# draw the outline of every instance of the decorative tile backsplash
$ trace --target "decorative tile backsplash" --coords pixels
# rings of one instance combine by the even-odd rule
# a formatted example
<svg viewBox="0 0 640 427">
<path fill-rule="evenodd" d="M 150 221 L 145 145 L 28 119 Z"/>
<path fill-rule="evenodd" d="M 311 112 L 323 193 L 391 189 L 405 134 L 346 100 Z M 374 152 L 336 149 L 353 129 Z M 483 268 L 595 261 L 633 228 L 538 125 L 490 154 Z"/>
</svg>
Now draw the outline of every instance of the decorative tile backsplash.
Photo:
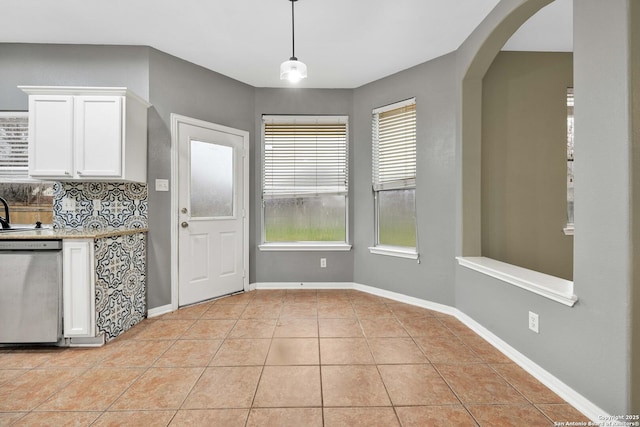
<svg viewBox="0 0 640 427">
<path fill-rule="evenodd" d="M 56 182 L 54 186 L 53 207 L 53 228 L 89 229 L 97 230 L 109 227 L 148 228 L 148 184 L 132 183 L 85 182 Z"/>
<path fill-rule="evenodd" d="M 109 341 L 126 331 L 146 317 L 146 234 L 142 232 L 130 235 L 101 238 L 95 239 L 96 275 L 95 289 L 96 295 L 96 333 L 105 335 L 105 341 Z"/>
</svg>

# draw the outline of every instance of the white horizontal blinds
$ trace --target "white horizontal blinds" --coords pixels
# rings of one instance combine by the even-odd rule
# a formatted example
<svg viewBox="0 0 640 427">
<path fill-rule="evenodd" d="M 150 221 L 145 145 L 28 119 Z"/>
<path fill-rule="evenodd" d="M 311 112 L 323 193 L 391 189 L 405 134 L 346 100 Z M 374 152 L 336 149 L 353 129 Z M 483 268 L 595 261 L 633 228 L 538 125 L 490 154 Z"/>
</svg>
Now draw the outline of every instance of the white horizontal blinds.
<svg viewBox="0 0 640 427">
<path fill-rule="evenodd" d="M 348 162 L 347 117 L 271 116 L 264 116 L 264 151 L 263 194 L 265 198 L 312 196 L 319 195 L 346 195 L 348 188 Z"/>
<path fill-rule="evenodd" d="M 13 180 L 28 179 L 28 113 L 17 112 L 5 113 L 0 112 L 0 179 L 7 180 Z"/>
<path fill-rule="evenodd" d="M 373 187 L 375 191 L 390 189 L 415 188 L 416 176 L 416 109 L 415 98 L 407 100 L 374 110 L 372 115 L 373 165 Z"/>
</svg>

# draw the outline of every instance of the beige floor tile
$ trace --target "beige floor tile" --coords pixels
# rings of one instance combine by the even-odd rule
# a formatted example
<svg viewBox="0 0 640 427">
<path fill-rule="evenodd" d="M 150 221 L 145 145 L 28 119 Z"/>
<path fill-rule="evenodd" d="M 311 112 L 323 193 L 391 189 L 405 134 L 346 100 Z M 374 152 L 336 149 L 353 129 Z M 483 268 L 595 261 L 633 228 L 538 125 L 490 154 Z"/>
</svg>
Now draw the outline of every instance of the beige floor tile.
<svg viewBox="0 0 640 427">
<path fill-rule="evenodd" d="M 368 341 L 370 349 L 377 364 L 395 364 L 428 363 L 427 359 L 415 342 L 410 338 L 369 338 Z"/>
<path fill-rule="evenodd" d="M 430 336 L 431 337 L 456 337 L 447 327 L 443 325 L 437 317 L 421 316 L 423 317 L 411 317 L 401 318 L 401 323 L 407 331 L 412 337 Z"/>
<path fill-rule="evenodd" d="M 144 368 L 93 368 L 77 378 L 46 402 L 36 409 L 44 411 L 68 411 L 72 410 L 91 411 L 103 411 L 110 405 L 144 372 Z"/>
<path fill-rule="evenodd" d="M 271 346 L 266 361 L 266 365 L 319 365 L 319 347 L 317 338 L 274 338 L 271 343 Z"/>
<path fill-rule="evenodd" d="M 394 316 L 391 310 L 384 304 L 354 304 L 353 307 L 355 311 L 357 316 L 361 319 L 370 318 L 393 318 Z"/>
<path fill-rule="evenodd" d="M 279 302 L 283 302 L 287 291 L 281 290 L 259 290 L 255 292 L 255 297 L 252 301 L 252 303 Z"/>
<path fill-rule="evenodd" d="M 139 341 L 133 340 L 123 342 L 99 363 L 100 366 L 107 367 L 147 367 L 152 365 L 165 351 L 171 347 L 174 341 L 168 340 Z"/>
<path fill-rule="evenodd" d="M 540 404 L 534 405 L 541 411 L 552 421 L 560 423 L 570 421 L 578 423 L 589 423 L 590 419 L 569 404 L 563 403 L 561 404 Z"/>
<path fill-rule="evenodd" d="M 0 387 L 0 411 L 15 412 L 31 410 L 37 406 L 84 372 L 84 368 L 78 368 L 74 369 L 70 368 L 42 369 L 33 369 L 14 379 L 6 383 Z"/>
<path fill-rule="evenodd" d="M 302 426 L 309 427 L 323 427 L 322 408 L 255 408 L 251 410 L 246 427 L 298 427 Z"/>
<path fill-rule="evenodd" d="M 407 337 L 409 336 L 401 324 L 394 318 L 369 318 L 365 319 L 359 319 L 365 334 L 368 337 Z"/>
<path fill-rule="evenodd" d="M 455 365 L 449 365 L 437 364 L 436 367 L 446 381 L 464 404 L 518 404 L 527 402 L 523 396 L 505 381 L 487 365 L 481 364 Z"/>
<path fill-rule="evenodd" d="M 448 427 L 452 426 L 461 427 L 474 427 L 478 425 L 462 405 L 447 405 L 445 406 L 425 406 L 397 407 L 395 408 L 403 427 Z"/>
<path fill-rule="evenodd" d="M 459 336 L 477 336 L 477 334 L 467 326 L 459 320 L 452 316 L 443 316 L 438 319 L 448 328 L 455 334 Z"/>
<path fill-rule="evenodd" d="M 543 414 L 536 408 L 529 404 L 523 404 L 519 405 L 471 405 L 467 407 L 471 413 L 482 426 L 494 427 L 511 426 L 553 426 L 554 424 Z"/>
<path fill-rule="evenodd" d="M 48 361 L 64 352 L 64 349 L 56 349 L 47 348 L 43 349 L 16 349 L 9 352 L 0 354 L 0 368 L 5 369 L 33 368 L 45 365 Z"/>
<path fill-rule="evenodd" d="M 317 300 L 319 304 L 326 303 L 350 303 L 351 290 L 339 290 L 327 289 L 325 290 L 317 290 Z"/>
<path fill-rule="evenodd" d="M 377 365 L 392 402 L 394 406 L 409 405 L 438 405 L 455 404 L 459 402 L 447 384 L 433 367 L 428 364 L 420 364 L 416 365 Z"/>
<path fill-rule="evenodd" d="M 347 301 L 345 302 L 341 301 L 335 302 L 328 302 L 320 301 L 318 304 L 318 318 L 355 318 L 355 312 L 351 303 Z"/>
<path fill-rule="evenodd" d="M 285 295 L 284 302 L 287 303 L 317 303 L 317 294 L 316 290 L 288 290 Z"/>
<path fill-rule="evenodd" d="M 153 427 L 163 427 L 168 425 L 176 411 L 158 410 L 152 411 L 112 411 L 106 412 L 91 426 L 100 427 L 138 426 Z"/>
<path fill-rule="evenodd" d="M 237 321 L 234 320 L 199 319 L 180 337 L 183 339 L 224 339 Z"/>
<path fill-rule="evenodd" d="M 274 319 L 278 318 L 282 309 L 283 305 L 281 302 L 275 302 L 257 303 L 248 305 L 244 311 L 241 316 L 242 319 Z"/>
<path fill-rule="evenodd" d="M 155 410 L 178 409 L 205 368 L 150 368 L 108 409 L 113 410 Z"/>
<path fill-rule="evenodd" d="M 17 421 L 23 417 L 28 413 L 24 412 L 0 412 L 0 426 L 5 427 L 12 426 Z"/>
<path fill-rule="evenodd" d="M 280 318 L 277 322 L 274 337 L 285 338 L 301 338 L 318 337 L 318 321 L 314 318 Z"/>
<path fill-rule="evenodd" d="M 210 364 L 213 366 L 263 366 L 265 362 L 269 349 L 271 343 L 271 339 L 226 339 L 223 343 Z"/>
<path fill-rule="evenodd" d="M 433 311 L 420 307 L 408 304 L 400 303 L 388 303 L 387 305 L 393 313 L 399 320 L 406 319 L 414 317 L 429 317 L 433 316 Z"/>
<path fill-rule="evenodd" d="M 455 336 L 434 337 L 430 336 L 423 336 L 413 338 L 426 355 L 430 362 L 435 363 L 483 363 L 483 360 L 479 358 L 476 354 L 459 339 Z"/>
<path fill-rule="evenodd" d="M 400 426 L 400 425 L 392 407 L 385 407 L 379 408 L 372 407 L 368 408 L 324 408 L 324 426 L 327 427 L 389 427 Z"/>
<path fill-rule="evenodd" d="M 513 363 L 510 359 L 501 352 L 479 336 L 477 335 L 467 335 L 469 336 L 459 335 L 462 341 L 478 355 L 482 359 L 487 363 L 496 364 L 507 363 Z"/>
<path fill-rule="evenodd" d="M 392 406 L 381 378 L 375 366 L 362 365 L 347 365 L 345 366 L 322 366 L 322 389 L 324 406 L 333 407 L 383 406 Z"/>
<path fill-rule="evenodd" d="M 208 309 L 202 316 L 201 319 L 226 319 L 235 320 L 239 319 L 246 308 L 246 305 L 242 304 L 212 304 Z"/>
<path fill-rule="evenodd" d="M 355 304 L 376 304 L 385 303 L 386 299 L 378 296 L 363 292 L 354 292 L 350 294 L 350 300 Z"/>
<path fill-rule="evenodd" d="M 29 369 L 0 369 L 0 387 L 3 383 L 8 382 L 14 380 L 21 375 L 29 371 Z"/>
<path fill-rule="evenodd" d="M 319 407 L 322 405 L 320 381 L 320 370 L 319 366 L 265 366 L 255 398 L 253 407 Z"/>
<path fill-rule="evenodd" d="M 145 326 L 141 332 L 135 336 L 135 340 L 170 340 L 178 338 L 196 322 L 192 319 L 180 319 L 178 320 L 157 320 Z"/>
<path fill-rule="evenodd" d="M 247 304 L 251 302 L 256 296 L 256 292 L 244 292 L 237 294 L 223 297 L 216 300 L 211 303 L 215 304 Z"/>
<path fill-rule="evenodd" d="M 337 319 L 318 319 L 320 337 L 363 337 L 363 333 L 361 325 L 355 318 L 351 319 L 343 319 L 339 318 Z"/>
<path fill-rule="evenodd" d="M 13 424 L 13 427 L 33 427 L 40 426 L 45 427 L 49 426 L 62 427 L 78 427 L 91 425 L 101 414 L 100 412 L 31 412 L 19 420 L 17 423 Z M 3 425 L 1 420 L 0 425 Z"/>
<path fill-rule="evenodd" d="M 257 319 L 248 319 L 246 320 L 238 320 L 236 324 L 229 334 L 227 338 L 271 338 L 274 333 L 276 323 L 276 319 L 259 320 Z"/>
<path fill-rule="evenodd" d="M 178 340 L 172 343 L 170 348 L 161 355 L 154 364 L 155 367 L 203 367 L 207 366 L 216 353 L 223 340 Z"/>
<path fill-rule="evenodd" d="M 204 372 L 185 401 L 181 409 L 250 408 L 254 397 L 263 367 L 209 367 Z"/>
<path fill-rule="evenodd" d="M 566 402 L 563 399 L 549 389 L 532 376 L 515 364 L 501 364 L 493 365 L 493 368 L 509 383 L 527 398 L 531 402 L 535 404 L 561 404 Z"/>
<path fill-rule="evenodd" d="M 280 314 L 280 318 L 310 318 L 317 319 L 317 303 L 301 302 L 299 303 L 285 303 Z"/>
<path fill-rule="evenodd" d="M 320 354 L 322 365 L 339 365 L 362 364 L 375 364 L 374 360 L 368 345 L 366 339 L 362 338 L 320 338 Z"/>
<path fill-rule="evenodd" d="M 244 427 L 249 413 L 249 409 L 211 409 L 209 410 L 179 410 L 173 419 L 170 425 L 172 427 L 196 427 L 205 426 L 236 427 Z"/>
<path fill-rule="evenodd" d="M 58 355 L 49 359 L 46 363 L 46 368 L 57 367 L 70 367 L 74 368 L 83 367 L 89 367 L 99 362 L 119 348 L 120 343 L 111 343 L 98 348 L 70 348 L 66 349 Z"/>
<path fill-rule="evenodd" d="M 162 315 L 159 319 L 164 320 L 190 319 L 197 320 L 213 305 L 209 302 L 204 303 L 198 304 L 187 307 L 182 308 L 173 312 Z"/>
</svg>

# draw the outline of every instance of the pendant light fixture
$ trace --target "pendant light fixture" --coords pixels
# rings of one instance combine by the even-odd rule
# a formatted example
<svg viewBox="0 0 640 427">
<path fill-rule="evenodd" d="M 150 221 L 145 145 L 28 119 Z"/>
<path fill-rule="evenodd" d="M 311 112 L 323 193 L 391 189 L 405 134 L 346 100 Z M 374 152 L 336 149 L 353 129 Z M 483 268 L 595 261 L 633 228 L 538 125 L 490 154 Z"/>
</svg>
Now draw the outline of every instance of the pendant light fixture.
<svg viewBox="0 0 640 427">
<path fill-rule="evenodd" d="M 292 55 L 288 60 L 283 62 L 280 67 L 280 80 L 287 80 L 292 83 L 296 83 L 302 79 L 307 78 L 307 66 L 296 58 L 295 53 L 295 28 L 294 7 L 294 3 L 298 0 L 289 0 L 291 3 L 292 25 Z"/>
</svg>

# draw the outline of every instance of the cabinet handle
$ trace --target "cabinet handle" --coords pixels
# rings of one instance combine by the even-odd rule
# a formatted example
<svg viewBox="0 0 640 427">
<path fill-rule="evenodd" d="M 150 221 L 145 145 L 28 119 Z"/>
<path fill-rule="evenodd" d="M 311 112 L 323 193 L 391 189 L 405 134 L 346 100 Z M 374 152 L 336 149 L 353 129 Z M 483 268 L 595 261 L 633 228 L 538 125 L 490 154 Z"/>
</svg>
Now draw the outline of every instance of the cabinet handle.
<svg viewBox="0 0 640 427">
<path fill-rule="evenodd" d="M 83 175 L 83 172 L 78 170 L 76 173 L 78 173 L 76 174 L 80 176 Z"/>
<path fill-rule="evenodd" d="M 64 171 L 65 176 L 66 175 L 70 175 L 70 172 L 68 171 Z"/>
</svg>

